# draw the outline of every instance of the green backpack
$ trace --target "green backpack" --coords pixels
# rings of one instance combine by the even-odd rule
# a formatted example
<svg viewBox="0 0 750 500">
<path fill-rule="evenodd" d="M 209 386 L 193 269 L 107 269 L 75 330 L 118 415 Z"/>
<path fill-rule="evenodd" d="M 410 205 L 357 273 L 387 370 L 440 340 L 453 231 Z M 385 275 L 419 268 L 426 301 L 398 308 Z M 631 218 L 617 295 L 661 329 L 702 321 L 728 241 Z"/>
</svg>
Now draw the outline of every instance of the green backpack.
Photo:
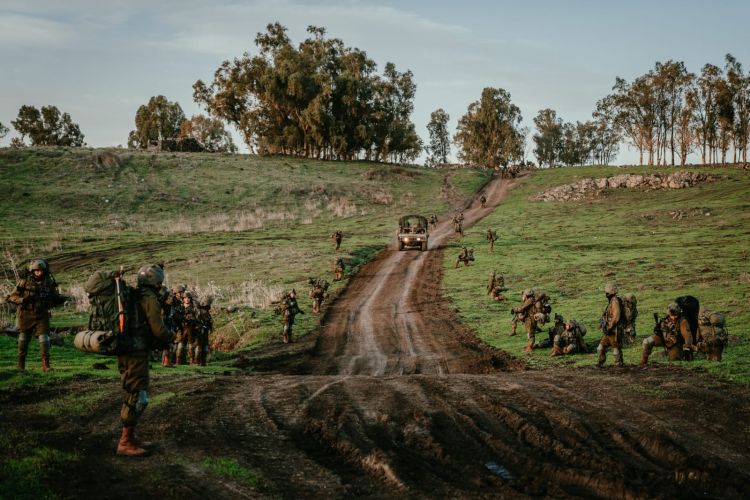
<svg viewBox="0 0 750 500">
<path fill-rule="evenodd" d="M 97 271 L 92 274 L 84 285 L 84 289 L 88 295 L 91 308 L 88 329 L 78 333 L 74 340 L 75 347 L 84 352 L 90 352 L 107 355 L 119 355 L 133 350 L 135 338 L 130 333 L 134 324 L 137 311 L 135 306 L 137 291 L 127 285 L 118 272 L 108 271 Z"/>
</svg>

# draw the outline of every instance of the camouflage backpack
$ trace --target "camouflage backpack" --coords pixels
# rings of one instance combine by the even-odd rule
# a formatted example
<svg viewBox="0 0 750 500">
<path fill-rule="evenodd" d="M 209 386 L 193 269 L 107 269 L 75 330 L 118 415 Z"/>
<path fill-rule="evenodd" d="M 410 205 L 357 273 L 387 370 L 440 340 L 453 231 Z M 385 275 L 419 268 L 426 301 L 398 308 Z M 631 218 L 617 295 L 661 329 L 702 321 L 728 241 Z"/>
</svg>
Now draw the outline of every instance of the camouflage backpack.
<svg viewBox="0 0 750 500">
<path fill-rule="evenodd" d="M 637 299 L 633 293 L 626 293 L 622 298 L 623 316 L 627 323 L 634 323 L 638 315 L 637 304 Z"/>
<path fill-rule="evenodd" d="M 706 309 L 702 309 L 699 318 L 699 334 L 703 341 L 707 343 L 721 343 L 726 345 L 728 341 L 728 331 L 726 327 L 725 317 L 722 313 Z"/>
<path fill-rule="evenodd" d="M 137 291 L 126 284 L 118 272 L 102 271 L 97 271 L 85 282 L 84 289 L 89 297 L 91 312 L 88 325 L 88 329 L 78 333 L 74 340 L 75 347 L 84 352 L 91 352 L 108 355 L 117 355 L 130 351 L 134 346 L 134 338 L 131 334 L 131 326 L 136 324 L 135 317 L 137 313 L 135 304 Z"/>
</svg>

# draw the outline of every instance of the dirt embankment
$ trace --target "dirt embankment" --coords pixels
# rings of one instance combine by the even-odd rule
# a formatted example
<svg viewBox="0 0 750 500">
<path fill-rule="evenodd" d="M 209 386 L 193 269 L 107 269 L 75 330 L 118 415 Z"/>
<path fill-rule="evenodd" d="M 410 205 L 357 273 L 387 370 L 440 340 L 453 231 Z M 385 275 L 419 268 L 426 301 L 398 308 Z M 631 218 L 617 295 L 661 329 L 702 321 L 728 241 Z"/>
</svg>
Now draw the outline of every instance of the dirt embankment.
<svg viewBox="0 0 750 500">
<path fill-rule="evenodd" d="M 320 331 L 303 342 L 258 353 L 263 362 L 247 364 L 255 370 L 245 374 L 190 379 L 160 378 L 152 393 L 171 396 L 148 409 L 139 433 L 159 443 L 152 456 L 137 461 L 114 457 L 117 432 L 118 387 L 111 387 L 92 412 L 75 417 L 40 417 L 36 405 L 53 394 L 0 394 L 0 432 L 12 428 L 8 422 L 22 422 L 49 446 L 79 453 L 81 463 L 69 474 L 54 480 L 61 497 L 131 498 L 135 497 L 202 498 L 314 497 L 319 498 L 469 498 L 584 497 L 617 498 L 745 498 L 750 480 L 750 436 L 744 424 L 750 417 L 750 390 L 668 366 L 641 370 L 637 368 L 526 370 L 518 361 L 477 341 L 440 298 L 441 246 L 451 232 L 445 221 L 431 235 L 430 252 L 400 252 L 390 249 L 362 269 L 329 312 Z M 209 474 L 202 465 L 207 457 L 229 457 L 262 477 L 255 483 Z M 487 209 L 474 202 L 465 212 L 467 226 L 477 221 L 501 201 L 512 185 L 495 181 L 486 186 Z M 96 389 L 84 381 L 56 392 Z"/>
</svg>

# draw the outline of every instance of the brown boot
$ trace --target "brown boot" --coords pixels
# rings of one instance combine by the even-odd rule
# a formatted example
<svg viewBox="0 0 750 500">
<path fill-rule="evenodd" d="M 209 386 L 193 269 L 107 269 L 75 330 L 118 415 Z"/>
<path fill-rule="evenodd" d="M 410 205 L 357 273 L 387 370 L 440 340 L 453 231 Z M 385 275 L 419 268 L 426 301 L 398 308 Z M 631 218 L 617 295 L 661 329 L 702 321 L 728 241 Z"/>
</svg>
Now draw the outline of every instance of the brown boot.
<svg viewBox="0 0 750 500">
<path fill-rule="evenodd" d="M 175 367 L 171 363 L 169 354 L 163 354 L 162 361 L 162 366 L 165 367 Z"/>
<path fill-rule="evenodd" d="M 525 352 L 531 353 L 533 348 L 533 344 L 532 342 L 528 342 L 526 348 L 524 349 L 524 353 Z"/>
<path fill-rule="evenodd" d="M 553 346 L 551 353 L 551 356 L 561 356 L 564 354 L 562 350 L 557 346 Z"/>
<path fill-rule="evenodd" d="M 25 369 L 26 360 L 26 356 L 21 354 L 18 354 L 17 365 L 18 370 L 24 371 Z"/>
<path fill-rule="evenodd" d="M 44 372 L 48 372 L 52 369 L 50 366 L 49 354 L 44 353 L 46 354 L 42 354 L 42 369 Z"/>
<path fill-rule="evenodd" d="M 116 454 L 120 456 L 141 456 L 146 454 L 146 450 L 138 446 L 134 439 L 134 427 L 123 427 Z"/>
<path fill-rule="evenodd" d="M 650 353 L 644 350 L 642 353 L 641 359 L 640 361 L 640 365 L 644 367 L 646 366 L 648 362 L 648 358 Z"/>
</svg>

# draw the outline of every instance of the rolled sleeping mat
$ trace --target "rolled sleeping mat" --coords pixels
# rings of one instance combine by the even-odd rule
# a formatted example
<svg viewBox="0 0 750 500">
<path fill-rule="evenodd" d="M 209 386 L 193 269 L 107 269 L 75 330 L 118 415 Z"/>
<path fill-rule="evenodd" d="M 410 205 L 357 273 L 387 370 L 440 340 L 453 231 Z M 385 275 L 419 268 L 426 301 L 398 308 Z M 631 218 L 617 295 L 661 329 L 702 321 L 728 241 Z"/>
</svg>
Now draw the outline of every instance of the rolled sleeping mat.
<svg viewBox="0 0 750 500">
<path fill-rule="evenodd" d="M 106 354 L 111 354 L 111 341 L 113 336 L 113 332 L 94 330 L 84 330 L 77 333 L 73 342 L 75 348 L 83 352 L 89 353 Z"/>
</svg>

